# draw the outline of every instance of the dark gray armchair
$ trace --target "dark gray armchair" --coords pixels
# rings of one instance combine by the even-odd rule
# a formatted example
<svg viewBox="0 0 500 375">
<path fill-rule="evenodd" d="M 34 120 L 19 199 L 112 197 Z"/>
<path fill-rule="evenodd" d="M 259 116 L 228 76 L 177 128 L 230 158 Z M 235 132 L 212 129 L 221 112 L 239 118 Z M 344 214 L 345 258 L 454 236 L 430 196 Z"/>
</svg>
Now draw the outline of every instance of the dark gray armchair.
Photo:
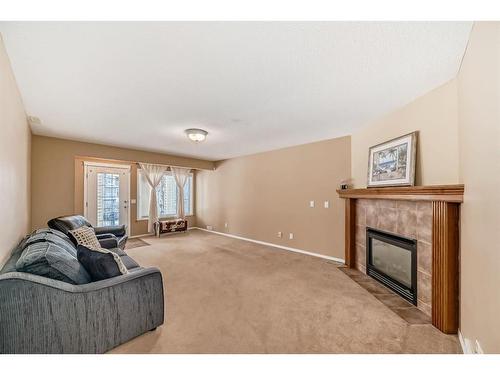
<svg viewBox="0 0 500 375">
<path fill-rule="evenodd" d="M 124 249 L 128 238 L 126 231 L 125 225 L 120 225 L 116 226 L 93 227 L 100 243 L 101 247 L 109 249 L 116 248 Z M 72 215 L 68 216 L 62 216 L 49 220 L 47 224 L 50 228 L 60 231 L 67 235 L 69 230 L 73 230 L 83 226 L 87 226 L 92 227 L 91 223 L 81 215 Z"/>
</svg>

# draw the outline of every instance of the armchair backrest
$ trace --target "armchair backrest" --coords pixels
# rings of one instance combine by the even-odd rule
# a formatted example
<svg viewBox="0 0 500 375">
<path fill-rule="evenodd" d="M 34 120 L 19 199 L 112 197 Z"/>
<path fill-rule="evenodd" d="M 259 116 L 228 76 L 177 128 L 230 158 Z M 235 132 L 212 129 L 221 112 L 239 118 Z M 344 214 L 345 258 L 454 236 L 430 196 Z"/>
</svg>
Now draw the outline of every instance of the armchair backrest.
<svg viewBox="0 0 500 375">
<path fill-rule="evenodd" d="M 69 230 L 73 230 L 83 226 L 93 227 L 87 219 L 80 215 L 71 215 L 69 216 L 62 216 L 49 220 L 47 224 L 48 224 L 49 228 L 55 229 L 60 231 L 67 235 Z"/>
</svg>

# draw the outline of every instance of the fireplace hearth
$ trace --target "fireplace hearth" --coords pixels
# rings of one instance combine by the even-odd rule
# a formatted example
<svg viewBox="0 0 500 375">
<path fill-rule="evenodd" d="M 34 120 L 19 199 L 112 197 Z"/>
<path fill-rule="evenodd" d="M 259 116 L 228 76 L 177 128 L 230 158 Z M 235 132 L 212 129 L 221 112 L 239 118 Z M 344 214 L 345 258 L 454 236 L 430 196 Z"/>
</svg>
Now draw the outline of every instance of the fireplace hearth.
<svg viewBox="0 0 500 375">
<path fill-rule="evenodd" d="M 416 306 L 417 306 L 417 241 L 415 240 L 367 227 L 366 232 L 366 273 Z"/>
<path fill-rule="evenodd" d="M 431 316 L 432 324 L 444 333 L 454 334 L 458 333 L 459 292 L 459 227 L 460 205 L 463 201 L 464 185 L 438 185 L 430 186 L 391 187 L 337 190 L 339 197 L 345 199 L 345 263 L 348 268 L 356 268 L 366 274 L 366 227 L 374 228 L 417 240 L 418 246 L 417 279 L 418 291 L 417 308 Z"/>
</svg>

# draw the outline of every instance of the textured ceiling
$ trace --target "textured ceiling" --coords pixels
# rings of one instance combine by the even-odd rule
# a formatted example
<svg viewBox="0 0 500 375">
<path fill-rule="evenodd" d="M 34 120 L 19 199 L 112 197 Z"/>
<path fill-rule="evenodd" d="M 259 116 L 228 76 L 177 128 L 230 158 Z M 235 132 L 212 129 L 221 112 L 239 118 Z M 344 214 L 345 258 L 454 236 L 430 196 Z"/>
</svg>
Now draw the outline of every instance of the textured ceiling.
<svg viewBox="0 0 500 375">
<path fill-rule="evenodd" d="M 101 23 L 85 22 L 2 22 L 0 28 L 28 115 L 40 118 L 41 124 L 32 124 L 33 133 L 38 134 L 217 160 L 346 135 L 380 116 L 405 104 L 456 76 L 472 24 L 468 22 L 112 22 Z M 182 132 L 189 127 L 201 127 L 210 133 L 202 144 L 192 144 Z"/>
</svg>

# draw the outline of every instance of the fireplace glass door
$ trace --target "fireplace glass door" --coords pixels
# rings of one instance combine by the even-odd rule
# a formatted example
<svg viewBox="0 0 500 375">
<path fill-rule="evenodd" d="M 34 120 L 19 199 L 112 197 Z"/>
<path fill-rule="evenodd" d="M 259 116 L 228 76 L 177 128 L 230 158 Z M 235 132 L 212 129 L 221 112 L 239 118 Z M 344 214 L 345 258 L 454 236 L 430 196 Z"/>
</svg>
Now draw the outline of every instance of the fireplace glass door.
<svg viewBox="0 0 500 375">
<path fill-rule="evenodd" d="M 379 240 L 374 238 L 372 241 L 371 263 L 376 268 L 392 278 L 398 281 L 410 289 L 411 286 L 411 252 L 398 246 L 385 242 Z"/>
<path fill-rule="evenodd" d="M 374 278 L 406 299 L 416 305 L 417 299 L 416 270 L 417 252 L 416 240 L 410 239 L 370 228 L 367 228 L 367 274 Z"/>
</svg>

